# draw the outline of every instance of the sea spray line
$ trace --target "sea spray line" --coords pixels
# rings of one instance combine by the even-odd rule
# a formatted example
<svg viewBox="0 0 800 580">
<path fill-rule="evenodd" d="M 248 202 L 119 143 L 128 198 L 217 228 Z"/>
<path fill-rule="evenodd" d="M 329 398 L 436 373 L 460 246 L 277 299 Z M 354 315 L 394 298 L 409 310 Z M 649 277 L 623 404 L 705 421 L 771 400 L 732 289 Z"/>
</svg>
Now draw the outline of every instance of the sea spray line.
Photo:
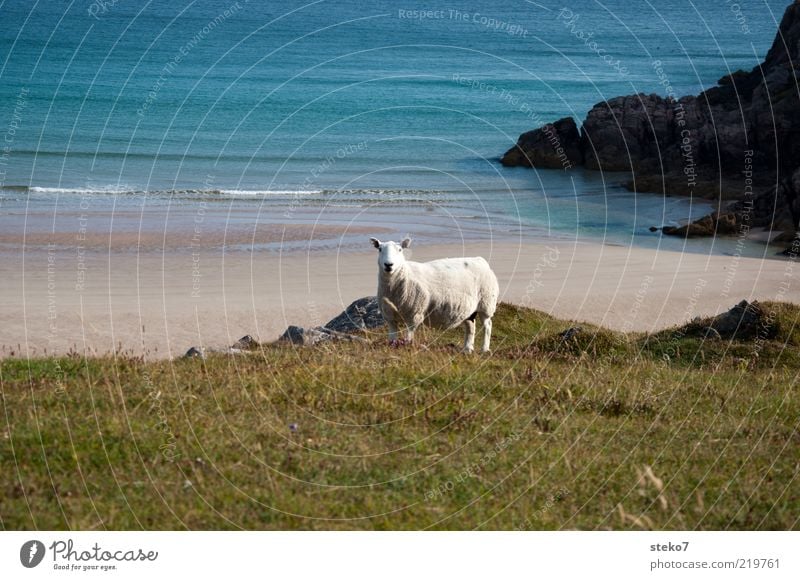
<svg viewBox="0 0 800 580">
<path fill-rule="evenodd" d="M 312 168 L 299 187 L 296 192 L 292 192 L 292 200 L 283 215 L 286 218 L 291 218 L 299 206 L 302 202 L 302 197 L 314 191 L 313 186 L 318 178 L 329 170 L 340 160 L 360 152 L 365 151 L 368 147 L 368 142 L 365 140 L 355 143 L 346 144 L 340 147 L 331 155 L 329 155 Z"/>
</svg>

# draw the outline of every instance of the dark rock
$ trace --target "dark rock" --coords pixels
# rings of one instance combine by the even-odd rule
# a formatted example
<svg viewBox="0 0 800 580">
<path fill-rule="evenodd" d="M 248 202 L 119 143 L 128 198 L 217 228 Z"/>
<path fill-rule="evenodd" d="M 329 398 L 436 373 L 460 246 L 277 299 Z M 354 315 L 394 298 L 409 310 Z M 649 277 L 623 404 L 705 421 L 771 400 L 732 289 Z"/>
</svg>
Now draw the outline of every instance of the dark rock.
<svg viewBox="0 0 800 580">
<path fill-rule="evenodd" d="M 721 214 L 716 213 L 705 216 L 695 221 L 683 226 L 665 226 L 662 230 L 664 234 L 669 235 L 685 237 L 695 237 L 712 236 L 716 234 L 726 235 L 733 234 L 742 233 L 746 234 L 749 228 L 742 227 L 741 223 L 745 220 L 735 212 L 726 212 Z"/>
<path fill-rule="evenodd" d="M 654 232 L 659 231 L 660 228 L 655 226 L 651 226 L 648 228 L 650 232 Z"/>
<path fill-rule="evenodd" d="M 662 227 L 662 232 L 667 235 L 690 237 L 709 236 L 714 234 L 715 223 L 712 216 L 706 216 L 696 221 L 686 225 L 677 227 L 669 226 Z"/>
<path fill-rule="evenodd" d="M 737 216 L 734 213 L 728 212 L 723 214 L 714 214 L 713 218 L 715 222 L 716 232 L 719 234 L 737 234 L 741 229 L 738 224 Z"/>
<path fill-rule="evenodd" d="M 198 358 L 205 359 L 205 351 L 203 347 L 190 347 L 184 355 L 183 358 Z"/>
<path fill-rule="evenodd" d="M 331 320 L 324 326 L 305 328 L 291 325 L 278 340 L 300 345 L 309 346 L 332 340 L 359 341 L 367 342 L 364 338 L 350 333 L 381 327 L 385 324 L 376 296 L 369 296 L 354 301 L 340 314 Z"/>
<path fill-rule="evenodd" d="M 782 241 L 788 244 L 788 247 L 779 254 L 789 258 L 793 260 L 797 259 L 800 254 L 800 231 L 789 238 L 789 236 Z"/>
<path fill-rule="evenodd" d="M 287 341 L 295 345 L 312 346 L 326 340 L 330 339 L 331 335 L 325 332 L 318 327 L 310 328 L 306 328 L 290 325 L 279 339 L 279 341 Z"/>
<path fill-rule="evenodd" d="M 326 341 L 337 340 L 366 342 L 365 338 L 332 330 L 325 327 L 315 327 L 307 328 L 290 325 L 284 333 L 278 340 L 288 342 L 296 345 L 309 346 L 313 346 Z"/>
<path fill-rule="evenodd" d="M 562 332 L 558 335 L 564 342 L 570 340 L 579 334 L 583 332 L 583 328 L 580 326 L 574 326 L 576 327 L 571 327 L 566 330 Z"/>
<path fill-rule="evenodd" d="M 776 320 L 765 311 L 758 302 L 750 302 L 743 300 L 728 311 L 711 318 L 694 320 L 684 328 L 686 336 L 694 336 L 704 338 L 750 340 L 760 339 L 764 340 L 774 338 L 778 333 L 779 328 Z"/>
<path fill-rule="evenodd" d="M 357 300 L 353 302 L 340 314 L 325 324 L 324 328 L 338 332 L 348 332 L 361 331 L 381 327 L 385 324 L 376 296 L 369 296 Z"/>
<path fill-rule="evenodd" d="M 674 235 L 694 236 L 741 233 L 744 223 L 751 227 L 766 227 L 781 231 L 793 231 L 800 226 L 800 95 L 797 89 L 797 64 L 800 60 L 800 0 L 795 0 L 786 8 L 779 30 L 763 63 L 749 71 L 737 71 L 720 79 L 718 85 L 699 95 L 674 98 L 642 94 L 618 97 L 596 104 L 589 112 L 581 127 L 579 144 L 575 146 L 575 129 L 564 118 L 555 124 L 564 122 L 562 146 L 571 162 L 596 170 L 629 172 L 634 176 L 629 186 L 640 192 L 650 191 L 684 195 L 719 196 L 721 187 L 740 200 L 711 220 L 663 230 Z M 552 144 L 543 128 L 519 136 L 518 145 L 504 155 L 502 164 L 541 167 L 562 167 L 553 158 Z M 744 151 L 753 151 L 746 160 Z"/>
<path fill-rule="evenodd" d="M 250 335 L 245 335 L 233 344 L 230 348 L 237 350 L 253 350 L 259 348 L 259 343 Z"/>
<path fill-rule="evenodd" d="M 776 322 L 769 320 L 767 315 L 757 302 L 749 303 L 743 300 L 727 312 L 714 317 L 709 326 L 718 332 L 722 338 L 737 338 L 741 340 L 753 339 L 759 336 L 763 338 L 773 338 L 777 333 Z"/>
<path fill-rule="evenodd" d="M 518 166 L 546 168 L 568 169 L 582 163 L 582 155 L 580 145 L 580 134 L 573 118 L 568 117 L 559 120 L 554 123 L 545 125 L 538 129 L 522 134 L 519 138 L 516 145 L 506 152 L 500 162 L 505 166 Z"/>
</svg>

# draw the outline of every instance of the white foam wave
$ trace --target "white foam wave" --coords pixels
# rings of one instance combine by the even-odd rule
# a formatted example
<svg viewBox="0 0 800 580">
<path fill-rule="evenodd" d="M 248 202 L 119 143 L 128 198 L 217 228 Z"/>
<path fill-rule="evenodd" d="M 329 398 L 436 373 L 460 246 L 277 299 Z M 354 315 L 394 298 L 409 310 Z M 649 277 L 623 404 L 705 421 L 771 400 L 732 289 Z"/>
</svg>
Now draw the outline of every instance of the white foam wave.
<svg viewBox="0 0 800 580">
<path fill-rule="evenodd" d="M 33 186 L 28 188 L 28 191 L 32 193 L 59 194 L 109 194 L 136 193 L 136 191 L 128 187 L 120 186 L 108 186 L 92 188 L 49 187 L 43 187 Z"/>
<path fill-rule="evenodd" d="M 223 189 L 218 192 L 227 195 L 259 196 L 274 195 L 281 195 L 285 196 L 294 195 L 317 195 L 324 192 L 321 190 L 252 190 L 230 189 Z"/>
</svg>

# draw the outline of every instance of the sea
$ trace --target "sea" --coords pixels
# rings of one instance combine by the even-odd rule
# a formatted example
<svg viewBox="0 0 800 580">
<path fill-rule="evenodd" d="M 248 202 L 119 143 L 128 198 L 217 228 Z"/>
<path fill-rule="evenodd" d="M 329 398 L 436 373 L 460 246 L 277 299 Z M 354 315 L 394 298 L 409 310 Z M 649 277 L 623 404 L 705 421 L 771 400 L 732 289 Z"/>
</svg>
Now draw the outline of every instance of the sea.
<svg viewBox="0 0 800 580">
<path fill-rule="evenodd" d="M 337 224 L 360 231 L 337 242 L 345 247 L 364 246 L 363 228 L 439 241 L 550 239 L 654 247 L 684 251 L 772 256 L 768 245 L 731 239 L 687 240 L 663 237 L 649 227 L 681 223 L 715 209 L 713 201 L 627 191 L 622 185 L 628 176 L 582 170 L 503 168 L 498 160 L 521 133 L 568 115 L 580 122 L 596 102 L 631 93 L 697 94 L 731 72 L 756 66 L 770 47 L 788 0 L 737 2 L 725 0 L 618 0 L 425 2 L 384 0 L 252 1 L 15 0 L 0 3 L 0 141 L 0 227 L 50 227 L 48 219 L 25 220 L 28 215 L 53 216 L 52 228 L 59 228 L 59 212 L 124 213 L 146 229 L 147 221 L 176 207 L 226 214 L 231 210 L 249 215 L 257 226 L 279 228 L 287 224 Z"/>
</svg>

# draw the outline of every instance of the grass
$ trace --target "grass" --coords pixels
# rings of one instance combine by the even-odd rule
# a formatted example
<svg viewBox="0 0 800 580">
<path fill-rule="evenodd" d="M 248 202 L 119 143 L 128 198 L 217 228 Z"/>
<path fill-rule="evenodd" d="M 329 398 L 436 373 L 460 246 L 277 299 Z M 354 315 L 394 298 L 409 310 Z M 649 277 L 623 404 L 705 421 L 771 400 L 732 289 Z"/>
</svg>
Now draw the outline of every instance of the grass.
<svg viewBox="0 0 800 580">
<path fill-rule="evenodd" d="M 388 348 L 383 332 L 370 335 L 368 343 L 326 344 L 312 349 L 270 344 L 246 356 L 213 355 L 206 359 L 147 362 L 129 356 L 0 361 L 2 412 L 0 447 L 0 525 L 4 529 L 718 529 L 798 529 L 800 456 L 798 373 L 800 307 L 766 303 L 775 316 L 777 336 L 761 343 L 701 339 L 680 328 L 649 336 L 619 334 L 588 326 L 567 341 L 558 334 L 571 325 L 535 311 L 502 304 L 495 319 L 495 350 L 490 357 L 459 355 L 460 332 L 423 331 L 419 347 Z"/>
</svg>

